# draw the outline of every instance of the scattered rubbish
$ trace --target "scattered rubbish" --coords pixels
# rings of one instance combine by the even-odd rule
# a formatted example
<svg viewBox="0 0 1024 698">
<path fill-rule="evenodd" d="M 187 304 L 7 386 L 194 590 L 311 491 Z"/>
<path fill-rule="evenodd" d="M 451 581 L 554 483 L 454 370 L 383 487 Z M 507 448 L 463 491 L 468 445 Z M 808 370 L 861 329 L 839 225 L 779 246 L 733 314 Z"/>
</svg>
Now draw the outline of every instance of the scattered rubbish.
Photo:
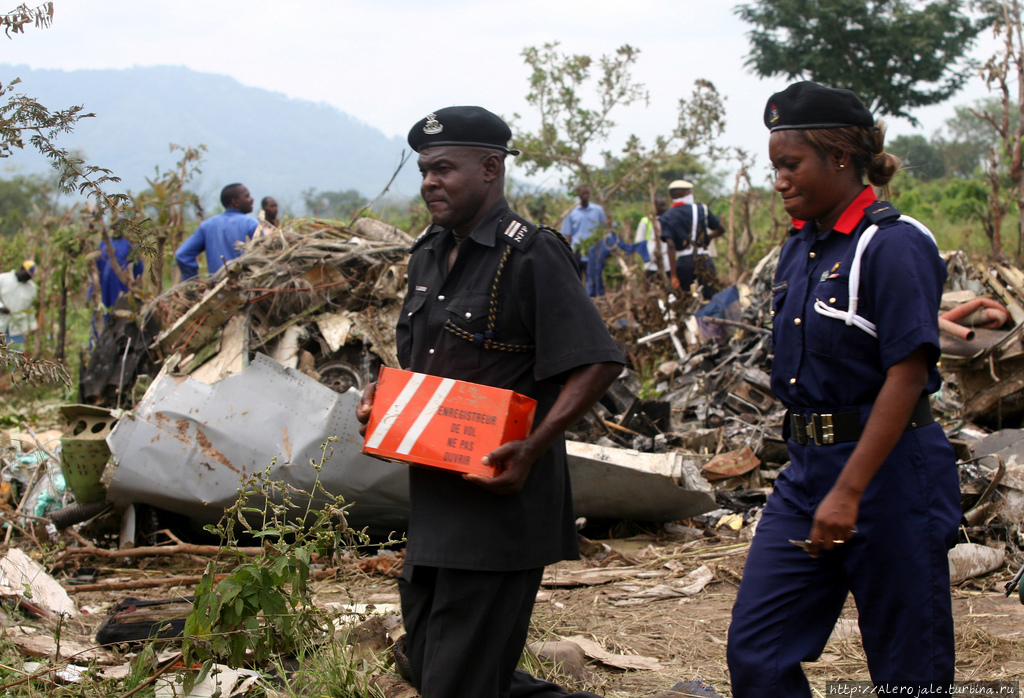
<svg viewBox="0 0 1024 698">
<path fill-rule="evenodd" d="M 959 543 L 948 552 L 950 577 L 950 583 L 956 585 L 968 579 L 992 572 L 1002 567 L 1005 559 L 1005 550 L 997 549 L 982 545 L 970 543 Z"/>
<path fill-rule="evenodd" d="M 233 669 L 225 665 L 215 664 L 204 678 L 196 683 L 190 692 L 184 690 L 184 673 L 177 673 L 158 677 L 155 686 L 155 698 L 212 698 L 219 696 L 244 695 L 259 680 L 259 672 L 245 669 Z"/>
<path fill-rule="evenodd" d="M 706 565 L 702 565 L 674 583 L 670 584 L 660 584 L 648 589 L 624 589 L 624 593 L 614 593 L 610 595 L 615 606 L 625 606 L 640 605 L 655 600 L 685 597 L 694 595 L 701 592 L 714 578 L 714 574 Z"/>
<path fill-rule="evenodd" d="M 571 636 L 562 638 L 565 642 L 570 642 L 580 647 L 586 656 L 608 666 L 626 670 L 650 670 L 655 671 L 661 669 L 661 663 L 655 658 L 633 655 L 623 655 L 610 652 L 593 640 L 580 636 Z"/>
<path fill-rule="evenodd" d="M 593 674 L 586 668 L 586 655 L 583 649 L 576 643 L 568 640 L 531 643 L 528 647 L 540 661 L 549 666 L 555 668 L 558 673 L 572 678 L 576 682 L 585 684 L 593 682 Z"/>
<path fill-rule="evenodd" d="M 23 607 L 50 617 L 66 616 L 72 618 L 78 615 L 78 610 L 74 602 L 61 585 L 46 572 L 41 565 L 34 561 L 18 548 L 10 548 L 0 560 L 0 596 L 16 599 Z"/>
<path fill-rule="evenodd" d="M 698 464 L 700 457 L 676 452 L 650 453 L 580 442 L 567 442 L 567 448 L 576 515 L 588 518 L 616 518 L 643 521 L 673 521 L 697 515 L 715 507 L 709 484 L 699 473 Z"/>
<path fill-rule="evenodd" d="M 125 643 L 136 643 L 160 639 L 168 639 L 180 637 L 183 633 L 186 615 L 191 612 L 193 598 L 158 600 L 144 600 L 131 597 L 121 600 L 109 609 L 108 616 L 98 628 L 96 634 L 97 643 L 104 646 Z"/>
<path fill-rule="evenodd" d="M 56 660 L 71 660 L 84 663 L 91 662 L 102 665 L 114 665 L 119 661 L 114 653 L 86 642 L 61 638 L 59 644 L 54 637 L 39 634 L 35 635 L 27 635 L 9 634 L 7 638 L 26 656 Z"/>
<path fill-rule="evenodd" d="M 744 446 L 741 450 L 720 454 L 716 456 L 703 466 L 702 471 L 705 477 L 710 481 L 724 480 L 733 477 L 744 475 L 760 466 L 760 461 L 749 446 Z"/>
<path fill-rule="evenodd" d="M 370 687 L 376 690 L 386 698 L 420 698 L 420 693 L 405 679 L 392 673 L 373 676 L 370 682 Z"/>
<path fill-rule="evenodd" d="M 645 572 L 642 568 L 634 567 L 612 567 L 603 568 L 576 570 L 563 570 L 559 568 L 546 569 L 542 582 L 542 586 L 549 587 L 561 587 L 565 588 L 600 585 L 632 578 Z"/>
<path fill-rule="evenodd" d="M 354 504 L 348 515 L 351 524 L 382 535 L 404 528 L 408 513 L 408 466 L 379 461 L 361 453 L 362 440 L 354 412 L 361 396 L 355 391 L 338 393 L 309 376 L 259 353 L 245 369 L 208 386 L 190 376 L 158 375 L 137 408 L 122 415 L 108 439 L 115 467 L 108 485 L 108 499 L 113 502 L 148 504 L 186 516 L 201 524 L 215 524 L 236 499 L 240 479 L 270 466 L 270 477 L 309 491 L 316 473 L 306 465 L 311 459 L 320 462 L 321 446 L 329 435 L 338 435 L 329 465 L 320 476 L 326 490 Z M 251 428 L 270 424 L 272 428 Z"/>
<path fill-rule="evenodd" d="M 85 672 L 89 671 L 87 667 L 80 666 L 68 663 L 52 669 L 48 672 L 48 675 L 56 678 L 62 682 L 68 684 L 77 684 L 82 682 L 86 678 Z M 37 674 L 47 666 L 37 662 L 28 661 L 23 664 L 23 670 L 28 673 L 33 674 Z"/>
<path fill-rule="evenodd" d="M 668 693 L 664 694 L 666 698 L 677 696 L 680 698 L 724 698 L 715 690 L 713 685 L 698 679 L 697 680 L 681 681 L 671 687 Z M 660 694 L 653 697 L 651 698 L 660 698 Z"/>
<path fill-rule="evenodd" d="M 68 425 L 61 438 L 61 468 L 65 481 L 74 494 L 76 503 L 85 504 L 105 499 L 106 492 L 100 480 L 111 453 L 106 441 L 115 420 L 108 409 L 86 405 L 67 405 L 60 409 Z"/>
</svg>

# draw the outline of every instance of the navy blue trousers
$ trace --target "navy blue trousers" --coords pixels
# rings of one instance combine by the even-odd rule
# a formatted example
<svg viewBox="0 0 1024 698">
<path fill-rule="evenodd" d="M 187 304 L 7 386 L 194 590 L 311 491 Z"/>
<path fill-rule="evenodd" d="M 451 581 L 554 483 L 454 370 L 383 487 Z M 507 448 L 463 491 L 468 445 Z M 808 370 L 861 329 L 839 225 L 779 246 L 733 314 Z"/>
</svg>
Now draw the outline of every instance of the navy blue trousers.
<svg viewBox="0 0 1024 698">
<path fill-rule="evenodd" d="M 408 635 L 406 648 L 414 683 L 424 698 L 601 698 L 588 692 L 568 693 L 564 688 L 536 678 L 516 668 L 524 648 L 535 598 L 542 578 L 543 568 L 510 572 L 485 572 L 409 565 L 399 582 L 404 624 Z"/>
<path fill-rule="evenodd" d="M 810 531 L 815 509 L 833 485 L 855 444 L 801 446 L 789 440 L 790 465 L 780 474 L 757 527 L 734 608 L 728 641 L 728 660 L 734 698 L 810 698 L 811 690 L 799 663 L 818 659 L 850 592 L 856 601 L 862 638 L 872 682 L 888 686 L 947 685 L 954 680 L 954 640 L 947 552 L 955 542 L 960 518 L 960 498 L 955 456 L 938 423 L 906 432 L 870 484 L 861 502 L 856 534 L 844 544 L 815 558 L 787 541 L 806 539 Z"/>
</svg>

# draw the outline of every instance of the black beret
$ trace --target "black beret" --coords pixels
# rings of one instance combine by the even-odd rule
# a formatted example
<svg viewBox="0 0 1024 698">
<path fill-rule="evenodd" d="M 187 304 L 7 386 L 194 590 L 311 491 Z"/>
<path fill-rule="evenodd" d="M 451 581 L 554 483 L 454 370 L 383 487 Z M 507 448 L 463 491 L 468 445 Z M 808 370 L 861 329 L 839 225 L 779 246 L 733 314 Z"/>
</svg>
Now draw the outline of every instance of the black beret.
<svg viewBox="0 0 1024 698">
<path fill-rule="evenodd" d="M 763 123 L 772 131 L 791 129 L 825 129 L 855 126 L 874 128 L 874 118 L 858 97 L 850 90 L 829 88 L 810 81 L 803 81 L 791 85 L 784 90 L 773 95 L 766 104 Z"/>
<path fill-rule="evenodd" d="M 414 125 L 408 135 L 408 142 L 414 151 L 419 152 L 427 148 L 437 146 L 470 146 L 496 149 L 510 155 L 518 155 L 520 151 L 510 149 L 512 138 L 511 129 L 499 116 L 481 107 L 473 106 L 456 106 L 441 109 L 429 114 Z"/>
</svg>

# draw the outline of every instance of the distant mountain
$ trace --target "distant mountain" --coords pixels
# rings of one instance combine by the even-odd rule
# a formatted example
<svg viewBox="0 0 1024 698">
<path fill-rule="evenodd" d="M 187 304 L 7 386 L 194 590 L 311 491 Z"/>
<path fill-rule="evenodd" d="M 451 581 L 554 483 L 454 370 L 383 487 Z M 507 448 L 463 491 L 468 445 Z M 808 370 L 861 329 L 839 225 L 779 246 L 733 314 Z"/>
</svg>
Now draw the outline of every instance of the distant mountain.
<svg viewBox="0 0 1024 698">
<path fill-rule="evenodd" d="M 84 153 L 87 163 L 110 169 L 122 179 L 122 187 L 137 192 L 145 188 L 157 165 L 165 171 L 178 159 L 169 152 L 169 144 L 205 144 L 208 149 L 193 187 L 203 198 L 209 212 L 219 210 L 218 196 L 221 186 L 238 180 L 246 184 L 257 201 L 264 195 L 274 196 L 286 211 L 302 214 L 301 192 L 311 187 L 324 191 L 355 189 L 369 199 L 377 195 L 390 178 L 407 143 L 401 138 L 387 138 L 382 132 L 329 105 L 289 98 L 279 93 L 246 86 L 227 76 L 195 72 L 183 67 L 138 67 L 122 70 L 40 70 L 21 65 L 0 65 L 0 78 L 5 84 L 19 76 L 23 82 L 14 89 L 36 99 L 52 111 L 78 105 L 97 116 L 80 122 L 73 134 L 62 136 L 57 145 Z M 28 150 L 0 163 L 0 177 L 7 176 L 12 164 L 21 172 L 42 172 L 49 167 L 42 157 Z M 392 190 L 409 197 L 418 194 L 419 177 L 414 160 L 407 163 Z"/>
</svg>

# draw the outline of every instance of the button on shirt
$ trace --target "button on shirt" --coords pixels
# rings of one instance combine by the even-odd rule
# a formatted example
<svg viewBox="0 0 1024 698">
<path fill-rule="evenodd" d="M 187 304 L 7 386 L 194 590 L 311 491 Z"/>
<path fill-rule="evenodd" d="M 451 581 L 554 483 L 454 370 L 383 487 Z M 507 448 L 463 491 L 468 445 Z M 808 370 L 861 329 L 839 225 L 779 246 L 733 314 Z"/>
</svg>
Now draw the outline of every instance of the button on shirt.
<svg viewBox="0 0 1024 698">
<path fill-rule="evenodd" d="M 591 202 L 586 208 L 578 205 L 572 210 L 564 221 L 562 233 L 572 244 L 573 249 L 578 248 L 584 239 L 590 236 L 594 230 L 605 223 L 606 217 L 602 207 Z"/>
<path fill-rule="evenodd" d="M 870 225 L 863 211 L 877 200 L 868 187 L 842 215 L 834 228 L 820 236 L 814 222 L 799 222 L 783 248 L 776 271 L 773 297 L 775 354 L 772 369 L 772 390 L 789 409 L 854 409 L 872 405 L 890 368 L 924 344 L 930 350 L 928 393 L 938 390 L 939 378 L 935 363 L 939 354 L 937 316 L 946 270 L 934 243 L 911 224 L 898 221 L 884 222 L 862 255 L 857 314 L 877 325 L 877 339 L 844 321 L 819 314 L 813 308 L 818 300 L 842 311 L 849 308 L 849 275 L 858 239 Z"/>
<path fill-rule="evenodd" d="M 224 261 L 230 261 L 242 255 L 236 244 L 250 240 L 258 225 L 257 220 L 243 214 L 236 209 L 229 208 L 223 213 L 206 220 L 195 231 L 176 251 L 175 258 L 181 271 L 183 280 L 197 276 L 198 272 L 197 256 L 205 251 L 207 259 L 208 272 L 212 275 L 224 265 Z"/>
<path fill-rule="evenodd" d="M 451 231 L 432 226 L 424 235 L 410 257 L 408 291 L 397 327 L 398 360 L 404 369 L 513 390 L 538 400 L 534 424 L 539 424 L 557 399 L 564 379 L 576 367 L 599 362 L 623 362 L 622 356 L 579 280 L 574 260 L 563 242 L 551 233 L 534 230 L 524 247 L 515 247 L 501 236 L 512 220 L 507 201 L 500 201 L 461 245 L 454 265 L 449 273 L 446 262 L 454 240 Z M 462 479 L 460 474 L 415 467 L 410 468 L 411 509 L 406 558 L 408 564 L 479 570 L 502 571 L 531 569 L 578 556 L 564 440 L 560 438 L 533 466 L 521 492 L 500 496 Z M 466 335 L 483 335 L 487 330 L 496 269 L 507 247 L 512 247 L 499 283 L 494 341 L 532 348 L 518 353 L 484 348 L 445 329 L 449 323 Z"/>
</svg>

